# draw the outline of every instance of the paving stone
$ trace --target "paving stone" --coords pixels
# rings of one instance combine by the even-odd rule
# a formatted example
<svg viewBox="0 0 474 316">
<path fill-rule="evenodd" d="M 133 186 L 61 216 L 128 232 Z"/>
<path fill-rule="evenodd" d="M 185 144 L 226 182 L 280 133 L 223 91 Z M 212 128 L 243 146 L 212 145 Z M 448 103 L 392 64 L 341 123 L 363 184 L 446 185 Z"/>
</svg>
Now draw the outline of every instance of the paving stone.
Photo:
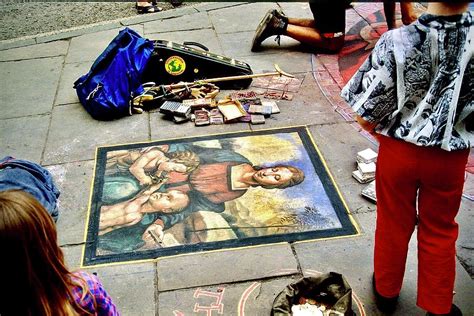
<svg viewBox="0 0 474 316">
<path fill-rule="evenodd" d="M 358 227 L 360 234 L 365 235 L 369 235 L 374 234 L 375 231 L 376 205 L 370 201 L 369 201 L 360 195 L 361 190 L 368 184 L 360 184 L 355 180 L 346 184 L 338 184 L 341 193 L 344 200 L 348 206 L 350 215 L 352 216 L 356 226 Z"/>
<path fill-rule="evenodd" d="M 274 64 L 278 64 L 283 71 L 294 74 L 297 73 L 302 73 L 311 71 L 311 56 L 305 53 L 290 51 L 286 51 L 278 54 L 268 54 L 262 53 L 249 55 L 244 57 L 238 56 L 232 56 L 235 58 L 250 64 L 254 73 L 273 72 L 275 71 Z"/>
<path fill-rule="evenodd" d="M 462 261 L 467 271 L 472 275 L 474 272 L 474 256 L 473 252 L 474 246 L 474 240 L 472 231 L 472 227 L 474 227 L 474 202 L 467 199 L 463 197 L 461 205 L 460 210 L 456 218 L 456 222 L 460 225 L 459 231 L 459 235 L 457 243 L 457 254 L 458 258 Z"/>
<path fill-rule="evenodd" d="M 119 32 L 122 28 L 115 28 L 115 29 L 94 33 L 84 35 L 72 38 L 68 54 L 66 59 L 66 63 L 76 63 L 88 61 L 95 61 L 97 57 L 101 54 L 111 41 L 117 36 Z M 143 26 L 137 25 L 138 26 L 129 27 L 140 34 L 143 34 Z"/>
<path fill-rule="evenodd" d="M 225 284 L 173 291 L 160 293 L 158 297 L 159 307 L 157 312 L 161 315 L 180 315 L 203 314 L 212 315 L 216 314 L 229 315 L 270 315 L 271 310 L 274 298 L 288 285 L 296 281 L 299 277 L 284 277 L 263 281 L 247 282 L 235 284 Z"/>
<path fill-rule="evenodd" d="M 188 15 L 165 19 L 149 22 L 144 24 L 144 34 L 147 35 L 151 33 L 161 33 L 168 32 L 185 31 L 201 29 L 207 29 L 208 32 L 214 32 L 211 30 L 212 26 L 207 16 L 207 12 L 196 12 Z"/>
<path fill-rule="evenodd" d="M 310 126 L 309 129 L 314 141 L 320 150 L 335 181 L 342 195 L 348 204 L 350 212 L 354 212 L 356 214 L 369 213 L 375 210 L 375 205 L 360 196 L 360 191 L 367 185 L 359 184 L 352 176 L 352 172 L 357 168 L 356 161 L 357 152 L 369 148 L 377 151 L 377 147 L 371 143 L 357 132 L 353 127 L 346 123 L 333 124 L 316 126 Z M 363 230 L 369 230 L 373 223 L 370 222 L 361 224 Z"/>
<path fill-rule="evenodd" d="M 115 303 L 121 315 L 133 315 L 154 316 L 156 307 L 155 296 L 155 275 L 156 271 L 154 263 L 139 263 L 131 265 L 113 265 L 83 269 L 88 272 L 96 272 L 104 287 Z"/>
<path fill-rule="evenodd" d="M 468 315 L 474 313 L 474 302 L 472 299 L 472 293 L 474 293 L 474 282 L 472 278 L 462 266 L 458 260 L 456 262 L 456 273 L 455 290 L 456 294 L 454 297 L 454 303 L 463 311 L 464 315 Z M 468 229 L 472 232 L 472 226 L 463 225 L 464 229 Z M 472 257 L 472 251 L 471 253 L 471 259 Z"/>
<path fill-rule="evenodd" d="M 60 244 L 63 252 L 66 265 L 70 270 L 76 270 L 80 268 L 81 266 L 83 250 L 84 245 L 71 245 L 63 246 Z M 58 233 L 60 231 L 59 227 L 58 229 Z"/>
<path fill-rule="evenodd" d="M 55 101 L 55 105 L 61 105 L 66 104 L 75 103 L 79 102 L 76 91 L 73 87 L 76 80 L 83 75 L 87 73 L 92 65 L 93 61 L 89 61 L 81 63 L 75 63 L 65 64 L 61 75 L 61 79 L 59 84 L 58 91 Z"/>
<path fill-rule="evenodd" d="M 281 8 L 281 9 L 285 14 L 286 16 L 291 17 L 297 18 L 314 19 L 314 17 L 311 11 L 307 2 L 279 2 L 278 4 Z"/>
<path fill-rule="evenodd" d="M 205 2 L 194 6 L 194 10 L 195 9 L 200 12 L 205 11 L 211 11 L 228 7 L 232 7 L 239 6 L 243 3 L 239 2 L 229 2 L 225 1 L 227 2 Z"/>
<path fill-rule="evenodd" d="M 241 58 L 254 55 L 263 54 L 267 55 L 272 54 L 277 54 L 286 51 L 302 51 L 303 49 L 299 42 L 286 36 L 282 36 L 280 42 L 280 46 L 274 42 L 274 36 L 264 41 L 263 47 L 262 51 L 257 53 L 251 52 L 252 43 L 255 31 L 246 31 L 244 32 L 222 33 L 218 34 L 219 40 L 224 51 L 224 54 L 230 57 L 238 56 Z"/>
<path fill-rule="evenodd" d="M 218 38 L 221 46 L 222 46 L 224 55 L 235 58 L 235 56 L 245 56 L 253 54 L 250 50 L 253 36 L 254 36 L 254 31 L 246 31 L 244 32 L 238 32 L 226 33 L 218 34 Z"/>
<path fill-rule="evenodd" d="M 8 62 L 4 62 L 0 68 L 0 84 L 2 88 L 0 91 L 0 100 L 2 100 L 2 110 L 0 113 L 0 118 L 8 118 L 39 114 L 50 113 L 59 80 L 59 76 L 63 61 L 63 57 L 55 57 L 51 58 L 47 58 Z"/>
<path fill-rule="evenodd" d="M 6 40 L 0 41 L 0 51 L 9 49 L 22 47 L 36 44 L 36 41 L 34 37 L 26 37 L 22 39 L 18 39 Z"/>
<path fill-rule="evenodd" d="M 58 241 L 60 245 L 71 244 L 78 244 L 85 241 L 86 222 L 89 204 L 90 191 L 92 186 L 93 173 L 94 167 L 94 161 L 90 161 L 76 162 L 58 165 L 47 166 L 47 168 L 51 173 L 61 193 L 59 198 L 60 204 L 60 215 L 57 223 L 58 233 Z"/>
<path fill-rule="evenodd" d="M 166 258 L 164 258 L 158 261 L 158 290 L 162 291 L 200 286 L 234 282 L 293 274 L 297 267 L 296 262 L 289 244 L 285 243 L 279 243 L 277 244 L 230 250 L 209 252 Z M 238 258 L 238 263 L 234 260 L 229 260 L 229 258 Z"/>
<path fill-rule="evenodd" d="M 149 140 L 148 131 L 148 114 L 128 116 L 114 121 L 102 121 L 94 120 L 85 110 L 80 104 L 72 104 L 54 108 L 50 130 L 45 152 L 44 159 L 45 164 L 53 164 L 83 160 L 95 159 L 95 150 L 97 146 L 102 146 L 120 144 Z"/>
<path fill-rule="evenodd" d="M 281 112 L 277 114 L 273 114 L 265 120 L 265 124 L 259 125 L 251 125 L 252 130 L 300 125 L 326 124 L 330 124 L 343 121 L 341 117 L 336 113 L 330 110 L 332 107 L 318 88 L 316 83 L 309 72 L 305 74 L 298 74 L 298 76 L 304 76 L 304 81 L 298 92 L 288 92 L 293 95 L 293 100 L 289 101 L 283 100 L 276 100 Z"/>
<path fill-rule="evenodd" d="M 162 33 L 153 33 L 147 34 L 146 38 L 157 40 L 157 39 L 170 41 L 175 42 L 181 44 L 187 41 L 192 41 L 197 42 L 202 44 L 208 48 L 210 52 L 218 54 L 222 54 L 222 51 L 220 47 L 214 30 L 210 29 L 200 29 L 198 30 L 182 31 Z M 197 49 L 201 48 L 193 47 Z"/>
<path fill-rule="evenodd" d="M 33 45 L 29 46 L 0 51 L 0 61 L 16 61 L 25 59 L 29 59 L 49 57 L 62 56 L 66 55 L 69 44 L 69 41 L 62 40 L 64 41 L 57 41 L 49 43 Z"/>
<path fill-rule="evenodd" d="M 173 18 L 185 15 L 191 15 L 199 11 L 193 7 L 185 6 L 186 7 L 177 8 L 172 10 L 168 10 L 151 14 L 145 14 L 129 18 L 125 18 L 120 21 L 121 25 L 132 27 L 132 28 L 144 23 L 155 21 L 159 19 L 164 19 Z"/>
<path fill-rule="evenodd" d="M 9 155 L 14 157 L 33 161 L 39 163 L 42 155 L 46 140 L 50 119 L 50 114 L 46 115 L 40 115 L 8 119 L 0 119 L 0 148 L 1 156 Z"/>
<path fill-rule="evenodd" d="M 275 5 L 271 3 L 266 3 L 260 2 L 258 3 L 244 4 L 238 7 L 226 8 L 209 12 L 209 16 L 214 27 L 217 33 L 232 33 L 237 30 L 242 31 L 254 31 L 257 27 L 260 21 L 268 10 L 274 8 Z"/>
<path fill-rule="evenodd" d="M 348 124 L 343 122 L 340 123 L 317 126 L 310 126 L 309 128 L 317 145 L 324 154 L 323 154 L 328 164 L 333 171 L 336 180 L 347 182 L 352 177 L 351 173 L 356 169 L 356 157 L 358 152 L 367 148 L 370 148 L 377 152 L 377 146 L 372 144 Z"/>
<path fill-rule="evenodd" d="M 95 32 L 108 31 L 106 30 L 115 29 L 121 27 L 121 25 L 118 20 L 108 23 L 96 23 L 91 26 L 77 27 L 59 31 L 57 32 L 44 33 L 36 37 L 36 43 L 42 43 L 54 41 L 67 39 L 88 34 Z"/>
</svg>

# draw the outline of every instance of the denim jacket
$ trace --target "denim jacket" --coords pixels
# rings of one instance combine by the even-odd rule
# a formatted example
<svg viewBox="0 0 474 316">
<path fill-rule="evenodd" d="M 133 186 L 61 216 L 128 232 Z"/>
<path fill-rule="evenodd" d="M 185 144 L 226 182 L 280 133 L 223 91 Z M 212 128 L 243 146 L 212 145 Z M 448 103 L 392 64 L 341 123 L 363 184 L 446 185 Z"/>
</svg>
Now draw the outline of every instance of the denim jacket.
<svg viewBox="0 0 474 316">
<path fill-rule="evenodd" d="M 16 159 L 9 156 L 0 159 L 0 191 L 3 191 L 17 189 L 22 190 L 31 194 L 45 207 L 49 214 L 53 217 L 54 221 L 57 221 L 59 215 L 58 206 L 58 198 L 60 194 L 49 171 L 36 163 L 25 160 Z"/>
</svg>

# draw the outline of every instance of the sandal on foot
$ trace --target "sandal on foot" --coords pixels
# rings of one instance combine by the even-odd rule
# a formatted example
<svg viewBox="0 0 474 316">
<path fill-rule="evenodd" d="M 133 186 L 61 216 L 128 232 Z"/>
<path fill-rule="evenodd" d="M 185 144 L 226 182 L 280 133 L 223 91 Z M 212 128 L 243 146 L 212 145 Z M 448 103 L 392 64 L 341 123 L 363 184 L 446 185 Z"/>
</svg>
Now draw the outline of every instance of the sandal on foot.
<svg viewBox="0 0 474 316">
<path fill-rule="evenodd" d="M 140 14 L 153 13 L 160 12 L 163 10 L 162 8 L 157 6 L 153 4 L 154 5 L 144 6 L 140 6 L 136 5 L 137 12 Z"/>
</svg>

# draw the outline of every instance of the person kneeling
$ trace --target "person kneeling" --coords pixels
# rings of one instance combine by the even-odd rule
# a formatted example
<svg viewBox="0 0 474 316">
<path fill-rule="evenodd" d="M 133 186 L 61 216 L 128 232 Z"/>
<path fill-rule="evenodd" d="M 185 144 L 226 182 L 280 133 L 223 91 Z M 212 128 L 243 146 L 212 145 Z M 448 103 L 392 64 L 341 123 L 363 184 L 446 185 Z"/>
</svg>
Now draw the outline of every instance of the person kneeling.
<svg viewBox="0 0 474 316">
<path fill-rule="evenodd" d="M 252 44 L 251 52 L 256 52 L 262 49 L 261 45 L 263 41 L 272 36 L 276 36 L 277 43 L 280 44 L 280 36 L 283 35 L 290 37 L 319 52 L 334 53 L 338 52 L 344 46 L 345 24 L 345 11 L 348 4 L 344 1 L 334 1 L 323 0 L 316 2 L 310 2 L 309 5 L 315 19 L 292 18 L 288 17 L 280 10 L 275 9 L 268 11 L 260 23 L 256 31 Z"/>
</svg>

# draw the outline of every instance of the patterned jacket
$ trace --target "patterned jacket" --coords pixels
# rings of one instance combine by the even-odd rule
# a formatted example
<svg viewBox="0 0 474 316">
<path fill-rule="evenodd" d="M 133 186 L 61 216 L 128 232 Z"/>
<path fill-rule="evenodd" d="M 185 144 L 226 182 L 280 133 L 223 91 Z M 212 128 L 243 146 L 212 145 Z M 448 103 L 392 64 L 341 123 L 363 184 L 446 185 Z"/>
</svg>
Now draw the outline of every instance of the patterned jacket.
<svg viewBox="0 0 474 316">
<path fill-rule="evenodd" d="M 343 89 L 341 95 L 364 120 L 377 123 L 377 133 L 419 145 L 439 147 L 448 151 L 466 149 L 474 146 L 474 32 L 472 12 L 468 11 L 461 15 L 447 16 L 439 16 L 424 14 L 413 24 L 384 33 L 369 57 Z"/>
</svg>

